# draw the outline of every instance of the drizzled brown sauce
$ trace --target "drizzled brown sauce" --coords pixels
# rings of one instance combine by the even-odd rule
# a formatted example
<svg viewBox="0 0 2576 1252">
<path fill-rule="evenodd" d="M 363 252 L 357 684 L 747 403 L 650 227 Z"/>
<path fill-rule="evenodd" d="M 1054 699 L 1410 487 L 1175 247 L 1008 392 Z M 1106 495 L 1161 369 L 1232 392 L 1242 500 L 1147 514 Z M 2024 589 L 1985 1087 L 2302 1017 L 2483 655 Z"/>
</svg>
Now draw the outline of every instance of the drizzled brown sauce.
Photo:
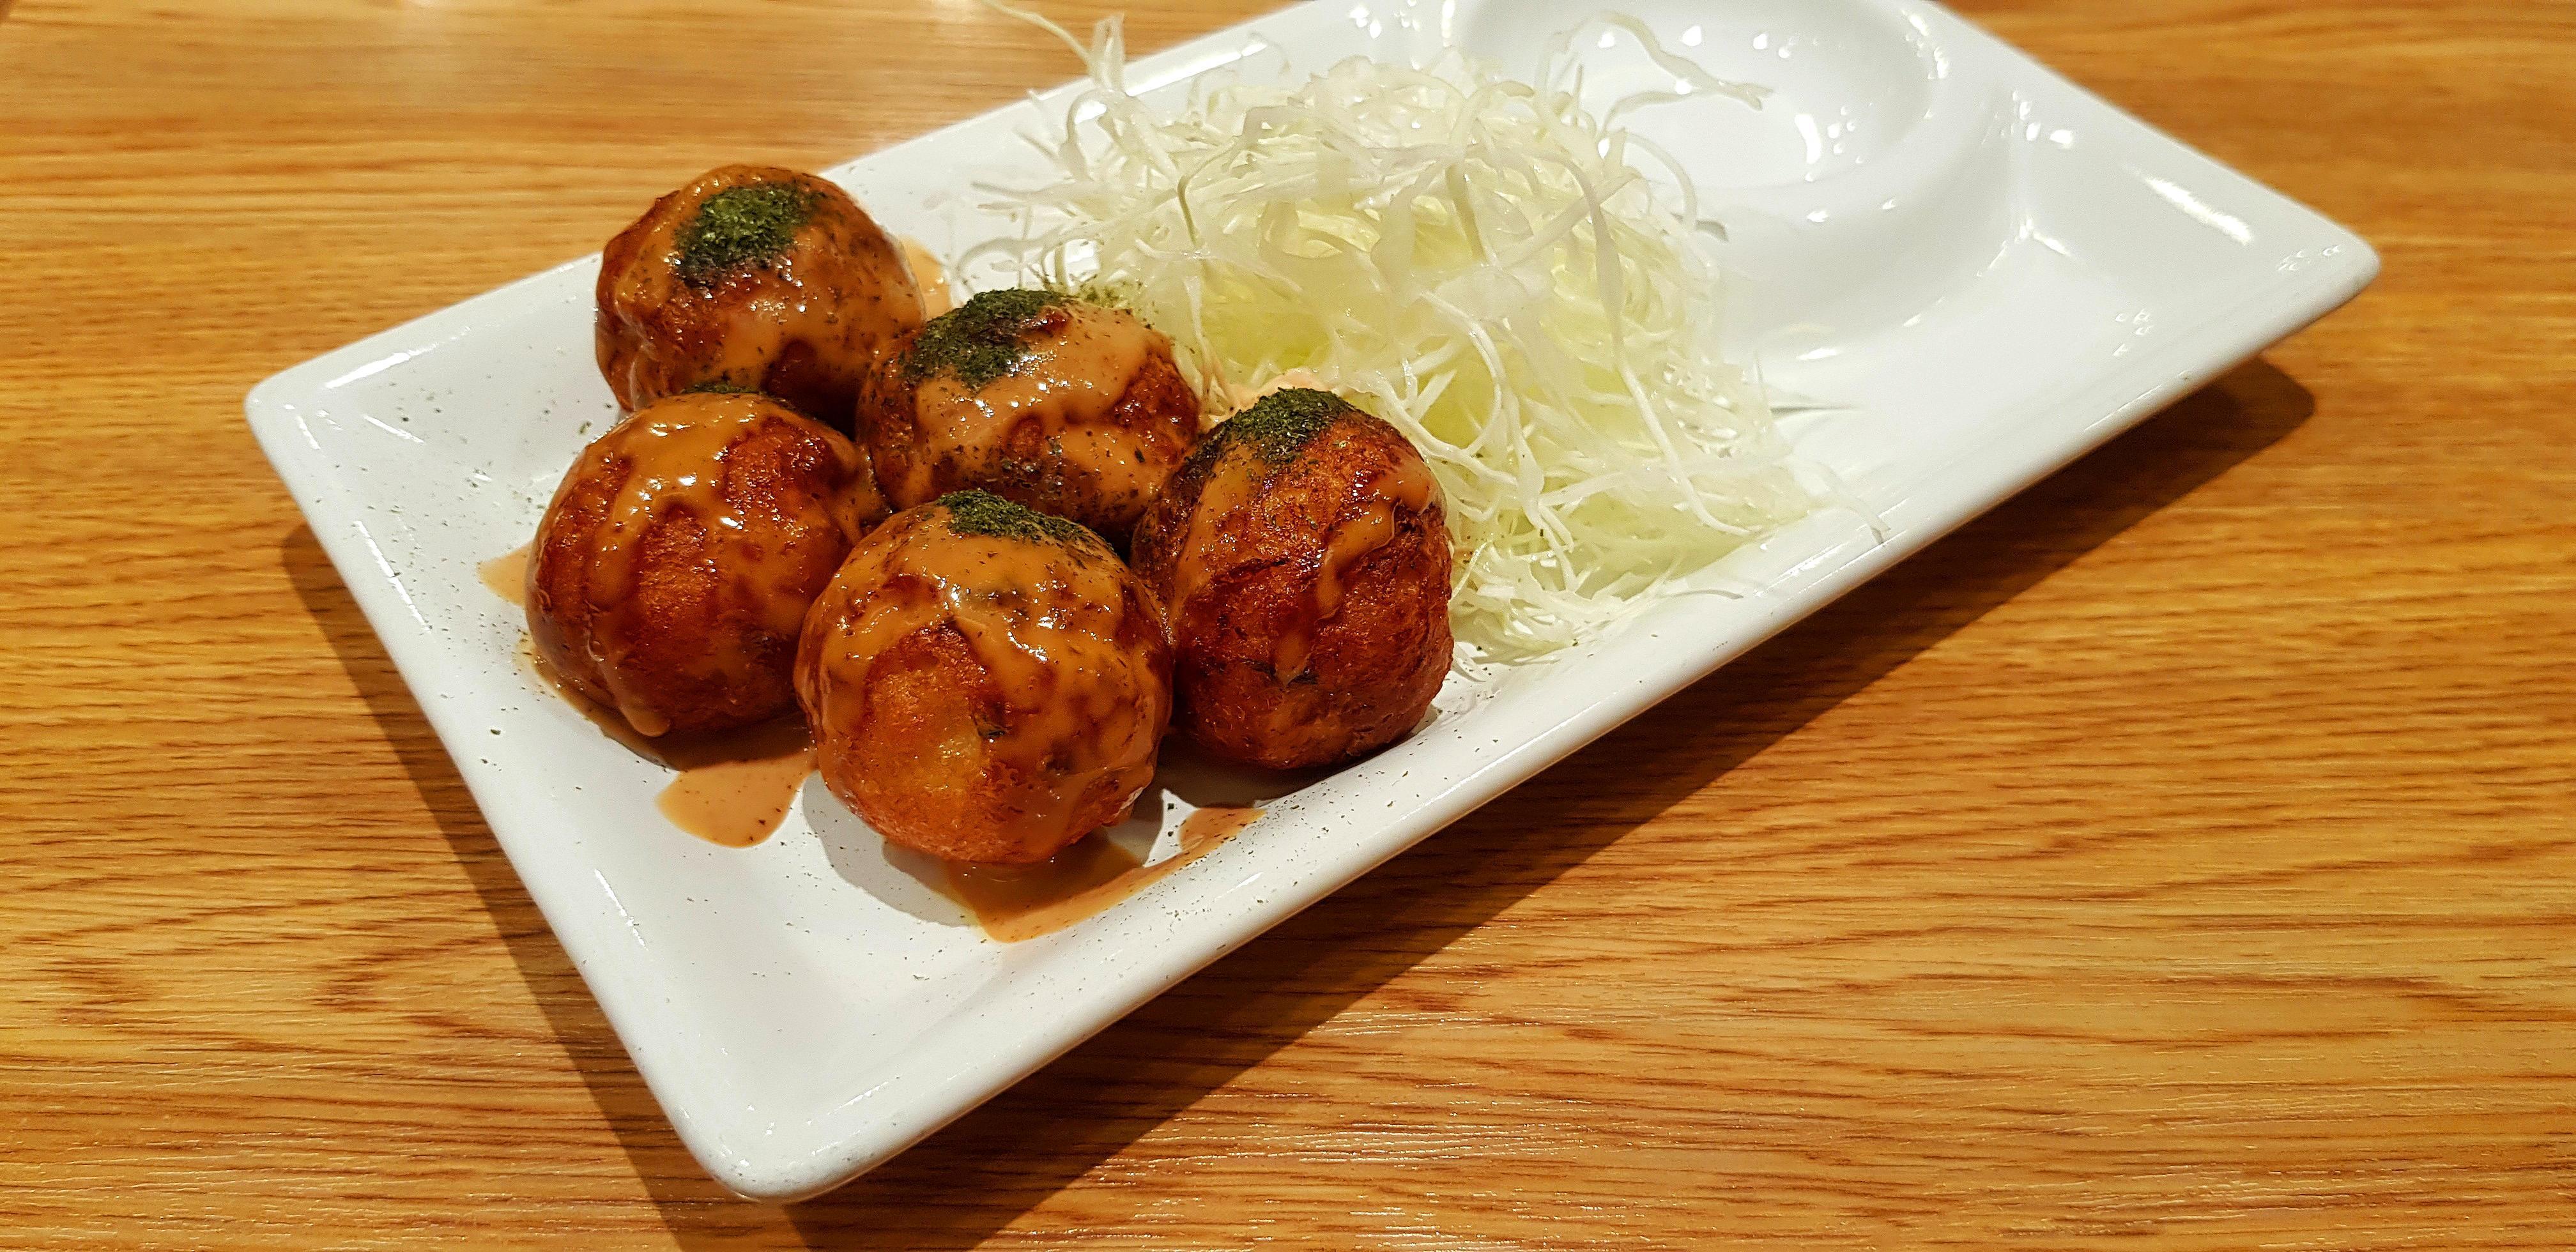
<svg viewBox="0 0 2576 1252">
<path fill-rule="evenodd" d="M 1399 530 L 1397 508 L 1419 515 L 1439 502 L 1438 484 L 1421 460 L 1407 456 L 1371 469 L 1349 483 L 1338 521 L 1320 534 L 1306 613 L 1274 641 L 1273 671 L 1283 681 L 1292 680 L 1307 668 L 1315 630 L 1340 612 L 1347 574 L 1364 559 L 1393 541 Z M 1176 624 L 1181 610 L 1219 577 L 1244 562 L 1245 530 L 1227 523 L 1265 489 L 1275 468 L 1256 455 L 1230 455 L 1205 484 L 1188 526 L 1167 609 Z"/>
<path fill-rule="evenodd" d="M 724 574 L 727 604 L 756 617 L 767 639 L 796 639 L 813 590 L 836 563 L 846 522 L 834 514 L 847 503 L 818 483 L 778 494 L 779 518 L 751 516 L 730 497 L 736 450 L 744 441 L 779 426 L 811 425 L 759 401 L 732 395 L 679 396 L 627 420 L 584 452 L 577 477 L 609 473 L 621 458 L 628 467 L 592 539 L 584 587 L 589 604 L 603 606 L 575 648 L 587 648 L 611 700 L 632 724 L 658 734 L 668 723 L 662 713 L 625 683 L 628 647 L 643 631 L 629 616 L 643 610 L 637 592 L 649 539 L 666 516 L 686 513 L 710 535 L 708 556 Z M 753 635 L 717 635 L 728 642 L 699 663 L 702 676 L 730 684 L 748 683 L 766 660 L 743 646 Z M 857 451 L 818 426 L 810 429 L 842 462 L 841 482 L 857 474 Z"/>
<path fill-rule="evenodd" d="M 698 378 L 762 380 L 792 344 L 804 344 L 830 364 L 863 367 L 881 346 L 924 320 L 918 295 L 907 281 L 901 248 L 854 203 L 836 189 L 814 202 L 810 217 L 797 228 L 798 245 L 729 279 L 723 300 L 706 305 L 705 321 L 686 343 L 689 361 L 663 361 L 652 351 L 628 351 L 614 363 L 603 361 L 621 400 L 664 394 Z M 627 235 L 611 243 L 618 256 L 678 257 L 701 205 L 727 188 L 791 182 L 819 192 L 830 185 L 808 176 L 759 167 L 727 166 L 712 171 L 680 190 L 636 224 L 646 232 L 627 252 L 616 251 Z M 691 289 L 677 264 L 630 264 L 609 274 L 602 309 L 627 324 L 683 299 Z"/>
<path fill-rule="evenodd" d="M 1013 371 L 973 389 L 951 373 L 924 379 L 915 394 L 916 419 L 928 445 L 955 450 L 955 461 L 973 478 L 1001 472 L 1006 445 L 1033 424 L 1041 444 L 1056 447 L 1064 459 L 1097 474 L 1099 494 L 1108 499 L 1150 499 L 1168 465 L 1150 435 L 1106 420 L 1152 357 L 1170 355 L 1170 340 L 1135 318 L 1087 304 L 1060 305 L 1064 323 L 1052 336 L 1030 343 L 1027 357 Z M 911 468 L 910 498 L 925 496 L 933 490 L 934 466 L 925 460 Z"/>
<path fill-rule="evenodd" d="M 1216 848 L 1261 815 L 1262 810 L 1247 808 L 1200 808 L 1185 819 L 1179 831 L 1179 850 L 1152 866 L 1095 831 L 1046 862 L 1028 866 L 981 865 L 951 862 L 946 865 L 947 892 L 972 912 L 987 935 L 1000 942 L 1020 942 L 1054 932 L 1095 915 Z"/>
<path fill-rule="evenodd" d="M 1131 797 L 1149 783 L 1164 717 L 1141 703 L 1169 699 L 1145 652 L 1120 642 L 1131 574 L 1097 543 L 1076 556 L 1044 543 L 957 533 L 931 510 L 890 521 L 858 549 L 814 610 L 814 620 L 840 637 L 823 655 L 809 705 L 830 751 L 861 722 L 850 710 L 863 704 L 876 660 L 906 639 L 942 627 L 954 628 L 1000 693 L 1008 711 L 1005 732 L 985 738 L 980 751 L 1008 765 L 1026 784 L 1012 796 L 1016 815 L 1001 833 L 1023 847 L 1052 847 L 1104 787 Z"/>
</svg>

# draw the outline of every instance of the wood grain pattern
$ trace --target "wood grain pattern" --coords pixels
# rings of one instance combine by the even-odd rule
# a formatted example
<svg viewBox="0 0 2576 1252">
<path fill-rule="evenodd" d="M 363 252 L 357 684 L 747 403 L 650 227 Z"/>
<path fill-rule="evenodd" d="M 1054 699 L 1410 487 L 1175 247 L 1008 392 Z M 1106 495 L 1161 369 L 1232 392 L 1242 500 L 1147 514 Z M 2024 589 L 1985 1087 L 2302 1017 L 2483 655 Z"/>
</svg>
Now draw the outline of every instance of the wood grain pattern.
<svg viewBox="0 0 2576 1252">
<path fill-rule="evenodd" d="M 783 1210 L 728 1201 L 688 1161 L 511 873 L 422 717 L 245 432 L 238 400 L 262 375 L 596 245 L 655 192 L 721 160 L 830 164 L 1065 76 L 1060 51 L 960 0 L 243 1 L 231 6 L 0 0 L 0 360 L 0 587 L 0 1245 L 1537 1248 L 1711 1246 L 2557 1248 L 2576 1230 L 2576 111 L 2576 4 L 1975 0 L 1968 13 L 2126 107 L 2354 226 L 2384 249 L 2386 274 L 2365 298 L 1205 973 L 857 1185 Z M 1249 14 L 1265 0 L 1133 0 L 1137 43 L 1150 48 Z"/>
</svg>

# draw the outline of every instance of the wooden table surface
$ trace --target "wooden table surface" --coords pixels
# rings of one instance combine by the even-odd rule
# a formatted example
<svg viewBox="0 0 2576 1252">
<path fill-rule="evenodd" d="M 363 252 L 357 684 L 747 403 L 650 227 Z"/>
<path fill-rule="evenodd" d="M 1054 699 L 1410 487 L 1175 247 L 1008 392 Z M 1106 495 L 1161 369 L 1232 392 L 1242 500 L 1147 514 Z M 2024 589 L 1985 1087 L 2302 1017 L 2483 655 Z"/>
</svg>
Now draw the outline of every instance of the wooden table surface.
<svg viewBox="0 0 2576 1252">
<path fill-rule="evenodd" d="M 245 0 L 227 6 L 0 0 L 0 491 L 0 1246 L 1217 1247 L 1259 1243 L 1400 1249 L 1738 1245 L 2564 1247 L 2576 1240 L 2576 151 L 2576 4 L 1973 0 L 1967 13 L 2120 104 L 2354 227 L 2384 250 L 2385 276 L 2357 302 L 1182 986 L 876 1173 L 824 1199 L 777 1209 L 727 1199 L 686 1156 L 502 857 L 440 746 L 241 422 L 244 389 L 278 368 L 596 246 L 655 193 L 723 160 L 832 164 L 1068 76 L 1060 49 L 963 1 Z M 1268 1 L 1132 0 L 1135 42 L 1149 49 L 1255 12 Z"/>
</svg>

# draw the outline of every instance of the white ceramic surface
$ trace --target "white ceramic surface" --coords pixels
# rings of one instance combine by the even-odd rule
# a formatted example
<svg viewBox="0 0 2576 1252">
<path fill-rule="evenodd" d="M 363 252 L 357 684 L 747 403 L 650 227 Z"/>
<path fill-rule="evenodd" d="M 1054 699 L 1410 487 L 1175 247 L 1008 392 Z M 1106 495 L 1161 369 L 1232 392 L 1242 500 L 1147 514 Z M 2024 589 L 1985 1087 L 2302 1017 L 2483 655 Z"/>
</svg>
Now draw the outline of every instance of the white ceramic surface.
<svg viewBox="0 0 2576 1252">
<path fill-rule="evenodd" d="M 1699 100 L 1642 115 L 1637 125 L 1681 157 L 1729 232 L 1720 257 L 1743 278 L 1733 334 L 1774 389 L 1818 403 L 1791 425 L 1803 454 L 1836 470 L 1886 530 L 1838 512 L 1815 517 L 1730 560 L 1724 580 L 1743 595 L 1674 600 L 1617 635 L 1509 677 L 1392 750 L 1275 799 L 1248 833 L 1083 925 L 1022 945 L 990 943 L 813 783 L 779 835 L 750 851 L 716 848 L 673 829 L 653 807 L 667 772 L 627 753 L 525 677 L 514 661 L 521 617 L 478 584 L 476 562 L 522 544 L 573 452 L 616 417 L 591 355 L 592 257 L 562 266 L 283 372 L 250 394 L 251 426 L 452 754 L 502 845 L 685 1140 L 715 1176 L 745 1196 L 782 1200 L 824 1190 L 893 1154 L 1197 969 L 2349 297 L 2376 274 L 2375 254 L 2352 234 L 2116 111 L 1936 6 L 1907 0 L 1629 0 L 1624 7 L 1710 69 L 1776 89 L 1763 112 Z M 1129 81 L 1171 92 L 1201 73 L 1305 73 L 1351 53 L 1418 61 L 1453 41 L 1527 74 L 1574 9 L 1550 0 L 1307 3 L 1139 62 Z M 887 224 L 950 254 L 1002 230 L 953 185 L 962 172 L 1009 171 L 1042 115 L 1020 104 L 831 170 Z M 1193 805 L 1246 799 L 1261 782 L 1175 765 L 1120 838 L 1162 844 Z M 1593 91 L 1659 86 L 1631 42 L 1585 43 Z"/>
</svg>

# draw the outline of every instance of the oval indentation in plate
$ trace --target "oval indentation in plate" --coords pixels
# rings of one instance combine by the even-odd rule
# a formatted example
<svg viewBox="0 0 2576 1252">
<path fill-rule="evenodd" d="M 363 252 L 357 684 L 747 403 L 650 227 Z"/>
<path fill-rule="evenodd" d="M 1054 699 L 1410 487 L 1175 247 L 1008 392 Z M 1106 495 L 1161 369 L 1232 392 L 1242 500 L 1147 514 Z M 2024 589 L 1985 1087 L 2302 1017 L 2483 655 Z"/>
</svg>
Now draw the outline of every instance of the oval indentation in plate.
<svg viewBox="0 0 2576 1252">
<path fill-rule="evenodd" d="M 1756 0 L 1712 5 L 1705 0 L 1633 0 L 1617 9 L 1651 28 L 1667 48 L 1720 77 L 1761 85 L 1770 93 L 1760 110 L 1709 94 L 1634 111 L 1622 118 L 1627 127 L 1690 165 L 1704 188 L 1740 188 L 1816 182 L 1860 168 L 1888 151 L 1930 110 L 1934 83 L 1947 68 L 1924 36 L 1878 9 L 1830 0 Z M 1586 13 L 1548 0 L 1507 0 L 1480 7 L 1456 34 L 1464 50 L 1497 60 L 1512 74 L 1533 74 L 1561 34 Z M 1598 110 L 1637 92 L 1689 90 L 1647 56 L 1632 33 L 1588 22 L 1577 36 L 1585 102 Z"/>
<path fill-rule="evenodd" d="M 1700 193 L 1700 212 L 1732 241 L 1713 250 L 1733 282 L 1728 311 L 1730 338 L 1744 351 L 1791 331 L 1799 352 L 1903 321 L 1946 284 L 1987 264 L 2013 235 L 2008 178 L 1999 167 L 2002 98 L 1981 60 L 1945 46 L 1908 9 L 1847 0 L 1637 0 L 1620 10 L 1648 26 L 1670 51 L 1718 76 L 1758 85 L 1768 92 L 1760 109 L 1706 92 L 1630 110 L 1619 122 L 1672 155 Z M 1531 75 L 1572 28 L 1585 103 L 1600 110 L 1639 92 L 1674 92 L 1681 86 L 1628 32 L 1539 0 L 1503 0 L 1478 8 L 1456 33 L 1462 48 Z"/>
</svg>

